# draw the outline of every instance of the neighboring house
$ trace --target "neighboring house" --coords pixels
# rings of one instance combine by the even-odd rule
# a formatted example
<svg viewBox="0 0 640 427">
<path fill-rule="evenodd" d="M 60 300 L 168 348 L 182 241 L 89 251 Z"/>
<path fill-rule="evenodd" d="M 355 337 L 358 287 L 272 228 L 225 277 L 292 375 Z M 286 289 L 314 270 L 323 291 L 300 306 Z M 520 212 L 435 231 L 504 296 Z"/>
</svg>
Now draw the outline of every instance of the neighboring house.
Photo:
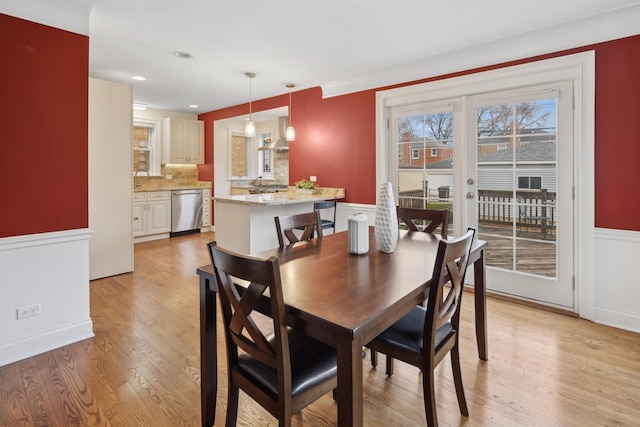
<svg viewBox="0 0 640 427">
<path fill-rule="evenodd" d="M 407 167 L 414 166 L 421 167 L 441 160 L 453 158 L 453 146 L 444 143 L 436 140 L 425 139 L 421 140 L 403 141 L 399 146 L 398 155 L 398 160 L 400 167 Z"/>
<path fill-rule="evenodd" d="M 555 192 L 557 183 L 556 164 L 556 143 L 542 141 L 529 143 L 519 146 L 515 151 L 517 165 L 516 172 L 517 189 L 524 190 L 539 190 L 543 188 Z M 478 174 L 477 181 L 479 190 L 512 190 L 514 149 L 510 148 L 478 155 Z"/>
<path fill-rule="evenodd" d="M 518 132 L 514 139 L 510 130 L 494 133 L 490 135 L 486 135 L 481 132 L 478 140 L 479 154 L 485 154 L 512 148 L 516 146 L 526 145 L 535 142 L 551 142 L 555 143 L 556 139 L 556 132 L 548 132 L 549 128 L 528 128 Z"/>
</svg>

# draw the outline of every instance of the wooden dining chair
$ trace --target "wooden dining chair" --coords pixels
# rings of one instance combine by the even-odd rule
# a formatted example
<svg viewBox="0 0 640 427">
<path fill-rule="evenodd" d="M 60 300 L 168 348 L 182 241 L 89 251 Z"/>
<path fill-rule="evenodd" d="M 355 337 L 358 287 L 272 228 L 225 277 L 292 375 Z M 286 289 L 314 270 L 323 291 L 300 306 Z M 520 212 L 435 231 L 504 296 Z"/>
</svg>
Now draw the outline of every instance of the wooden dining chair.
<svg viewBox="0 0 640 427">
<path fill-rule="evenodd" d="M 314 202 L 314 210 L 318 211 L 327 210 L 331 210 L 332 219 L 321 219 L 322 229 L 326 229 L 333 228 L 333 232 L 335 233 L 336 210 L 337 210 L 336 206 L 337 204 L 335 200 L 329 200 L 331 201 Z"/>
<path fill-rule="evenodd" d="M 241 389 L 278 419 L 280 426 L 291 426 L 291 416 L 337 386 L 337 362 L 335 350 L 293 329 L 287 328 L 285 321 L 285 312 L 278 259 L 273 256 L 266 260 L 233 253 L 218 246 L 216 242 L 210 242 L 208 246 L 219 292 L 225 335 L 228 366 L 228 393 L 226 427 L 234 427 L 237 421 L 239 389 Z M 266 335 L 255 320 L 256 311 L 268 309 L 270 324 L 266 329 L 272 332 Z"/>
<path fill-rule="evenodd" d="M 443 239 L 447 238 L 450 211 L 448 209 L 438 210 L 423 209 L 397 206 L 397 216 L 400 223 L 406 226 L 408 230 L 424 232 L 433 234 L 440 226 L 440 234 Z M 387 356 L 386 360 L 387 368 L 387 372 L 393 372 L 393 357 Z M 373 366 L 377 366 L 377 354 L 372 349 L 371 354 L 371 362 Z"/>
<path fill-rule="evenodd" d="M 321 239 L 323 235 L 322 230 L 320 213 L 316 209 L 312 212 L 286 216 L 278 216 L 274 217 L 280 247 L 300 241 L 308 240 L 314 237 L 314 233 L 317 233 L 317 237 Z M 299 237 L 293 230 L 301 231 Z"/>
<path fill-rule="evenodd" d="M 440 226 L 440 235 L 446 239 L 448 230 L 450 212 L 448 209 L 438 210 L 403 207 L 397 206 L 397 218 L 411 231 L 422 231 L 428 233 L 434 233 Z"/>
<path fill-rule="evenodd" d="M 460 411 L 464 417 L 469 416 L 463 387 L 460 363 L 459 344 L 460 307 L 463 291 L 466 270 L 475 230 L 470 228 L 462 237 L 448 241 L 442 239 L 439 243 L 437 257 L 432 276 L 429 282 L 427 307 L 418 306 L 365 346 L 369 348 L 418 367 L 422 370 L 423 392 L 427 425 L 433 427 L 438 425 L 436 410 L 434 382 L 434 370 L 447 353 L 450 353 L 455 387 Z"/>
</svg>

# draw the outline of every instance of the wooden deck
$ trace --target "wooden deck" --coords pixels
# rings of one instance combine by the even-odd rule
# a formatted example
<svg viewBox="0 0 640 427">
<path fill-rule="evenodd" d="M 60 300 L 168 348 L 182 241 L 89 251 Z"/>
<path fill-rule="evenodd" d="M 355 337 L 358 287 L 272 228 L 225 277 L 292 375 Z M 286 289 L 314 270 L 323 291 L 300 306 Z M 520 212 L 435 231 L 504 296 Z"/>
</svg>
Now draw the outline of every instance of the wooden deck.
<svg viewBox="0 0 640 427">
<path fill-rule="evenodd" d="M 511 228 L 503 224 L 497 224 L 481 222 L 478 228 L 478 238 L 488 242 L 487 257 L 487 265 L 500 268 L 549 277 L 556 277 L 556 245 L 555 230 L 551 230 L 544 236 L 540 227 L 526 227 L 518 228 L 515 241 L 515 256 L 516 262 L 514 268 L 514 248 Z"/>
</svg>

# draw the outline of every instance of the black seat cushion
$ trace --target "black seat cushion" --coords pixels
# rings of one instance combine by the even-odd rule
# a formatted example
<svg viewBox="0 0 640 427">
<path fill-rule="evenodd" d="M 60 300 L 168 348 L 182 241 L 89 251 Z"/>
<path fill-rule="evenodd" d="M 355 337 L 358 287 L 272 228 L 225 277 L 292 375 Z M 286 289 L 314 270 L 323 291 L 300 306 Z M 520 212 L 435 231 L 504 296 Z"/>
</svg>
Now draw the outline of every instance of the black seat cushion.
<svg viewBox="0 0 640 427">
<path fill-rule="evenodd" d="M 403 350 L 419 354 L 422 352 L 423 344 L 423 332 L 426 313 L 426 309 L 420 306 L 416 306 L 407 314 L 379 335 L 374 341 L 387 343 Z M 449 321 L 436 330 L 435 346 L 436 352 L 439 348 L 441 343 L 449 337 L 453 332 L 453 327 Z"/>
<path fill-rule="evenodd" d="M 325 228 L 332 228 L 335 226 L 334 221 L 323 219 L 321 221 L 323 230 Z"/>
<path fill-rule="evenodd" d="M 337 362 L 335 350 L 297 331 L 290 329 L 288 331 L 291 364 L 292 386 L 292 396 L 299 394 L 337 375 Z M 277 374 L 275 370 L 252 358 L 245 353 L 239 356 L 238 371 L 258 385 L 273 398 L 277 398 Z M 276 337 L 272 335 L 268 337 L 270 343 Z"/>
</svg>

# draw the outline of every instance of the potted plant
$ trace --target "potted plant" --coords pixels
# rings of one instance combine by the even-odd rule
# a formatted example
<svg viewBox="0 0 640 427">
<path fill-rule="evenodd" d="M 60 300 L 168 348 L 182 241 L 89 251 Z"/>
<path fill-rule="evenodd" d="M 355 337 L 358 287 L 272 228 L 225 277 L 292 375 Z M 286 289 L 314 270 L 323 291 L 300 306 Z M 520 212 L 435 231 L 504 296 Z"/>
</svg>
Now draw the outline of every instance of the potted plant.
<svg viewBox="0 0 640 427">
<path fill-rule="evenodd" d="M 314 194 L 316 190 L 316 182 L 308 181 L 304 179 L 299 181 L 295 182 L 296 191 L 300 194 Z"/>
</svg>

